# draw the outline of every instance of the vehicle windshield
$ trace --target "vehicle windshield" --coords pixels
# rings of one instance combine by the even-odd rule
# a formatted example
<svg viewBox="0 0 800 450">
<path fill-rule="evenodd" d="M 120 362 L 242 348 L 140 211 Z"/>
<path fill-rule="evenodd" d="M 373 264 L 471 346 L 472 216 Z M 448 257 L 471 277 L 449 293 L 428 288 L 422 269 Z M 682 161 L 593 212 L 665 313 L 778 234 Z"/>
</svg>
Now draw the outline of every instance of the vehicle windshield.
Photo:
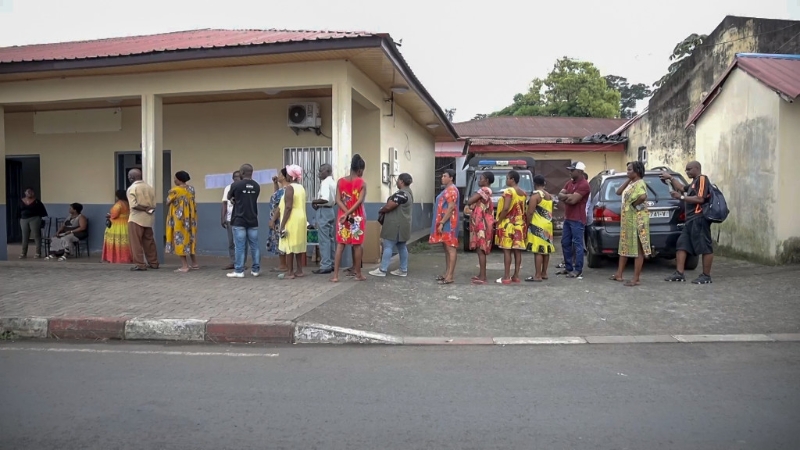
<svg viewBox="0 0 800 450">
<path fill-rule="evenodd" d="M 501 174 L 495 173 L 495 177 L 494 182 L 489 186 L 492 190 L 493 194 L 501 194 L 506 187 L 507 189 L 506 182 L 507 177 L 505 173 Z M 518 184 L 519 188 L 527 193 L 533 192 L 532 178 L 530 174 L 524 173 L 520 173 L 520 180 Z M 477 178 L 476 180 L 475 191 L 477 191 Z"/>
<path fill-rule="evenodd" d="M 648 199 L 654 200 L 658 200 L 670 198 L 671 185 L 660 180 L 659 176 L 655 174 L 646 174 L 644 180 L 648 187 Z M 607 201 L 621 201 L 621 196 L 616 194 L 616 190 L 628 179 L 625 177 L 614 177 L 606 180 L 605 184 L 601 189 L 602 200 Z M 675 177 L 680 181 L 685 184 L 684 178 L 676 175 Z"/>
</svg>

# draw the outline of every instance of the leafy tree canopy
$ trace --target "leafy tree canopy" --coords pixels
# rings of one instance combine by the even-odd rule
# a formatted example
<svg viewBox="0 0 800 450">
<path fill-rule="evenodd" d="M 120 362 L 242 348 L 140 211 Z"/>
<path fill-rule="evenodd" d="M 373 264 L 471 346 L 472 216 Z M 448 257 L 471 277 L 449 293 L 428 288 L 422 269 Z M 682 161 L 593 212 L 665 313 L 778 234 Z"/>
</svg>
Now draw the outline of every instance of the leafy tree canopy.
<svg viewBox="0 0 800 450">
<path fill-rule="evenodd" d="M 614 75 L 609 75 L 604 77 L 609 87 L 614 89 L 621 94 L 619 113 L 619 117 L 624 118 L 632 118 L 637 114 L 636 107 L 636 101 L 644 99 L 652 95 L 652 91 L 649 86 L 639 83 L 631 85 L 626 78 Z"/>
<path fill-rule="evenodd" d="M 608 84 L 599 71 L 591 62 L 581 61 L 564 56 L 556 62 L 552 71 L 543 79 L 537 78 L 532 81 L 527 92 L 515 95 L 512 104 L 501 110 L 490 114 L 494 116 L 550 116 L 615 118 L 620 114 L 620 93 Z"/>
</svg>

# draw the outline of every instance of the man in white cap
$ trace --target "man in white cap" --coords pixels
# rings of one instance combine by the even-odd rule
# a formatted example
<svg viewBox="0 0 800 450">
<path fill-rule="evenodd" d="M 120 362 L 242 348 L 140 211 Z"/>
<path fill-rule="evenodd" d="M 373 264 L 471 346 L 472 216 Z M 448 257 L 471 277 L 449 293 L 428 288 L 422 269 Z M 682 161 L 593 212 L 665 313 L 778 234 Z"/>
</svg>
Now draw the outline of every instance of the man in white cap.
<svg viewBox="0 0 800 450">
<path fill-rule="evenodd" d="M 565 203 L 565 217 L 561 242 L 565 263 L 565 268 L 557 273 L 565 275 L 569 278 L 582 278 L 585 246 L 584 241 L 584 233 L 586 221 L 586 204 L 590 194 L 590 186 L 584 175 L 586 167 L 583 162 L 576 162 L 567 168 L 570 172 L 571 178 L 558 195 L 558 199 Z"/>
</svg>

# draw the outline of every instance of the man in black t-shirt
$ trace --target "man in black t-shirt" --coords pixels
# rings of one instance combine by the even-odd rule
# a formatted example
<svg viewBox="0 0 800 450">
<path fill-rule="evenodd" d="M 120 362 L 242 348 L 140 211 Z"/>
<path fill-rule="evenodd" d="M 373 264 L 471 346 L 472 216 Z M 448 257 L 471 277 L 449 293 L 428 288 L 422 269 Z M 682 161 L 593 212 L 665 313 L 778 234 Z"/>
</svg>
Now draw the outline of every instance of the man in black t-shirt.
<svg viewBox="0 0 800 450">
<path fill-rule="evenodd" d="M 710 198 L 710 183 L 707 176 L 702 175 L 701 164 L 695 160 L 686 165 L 686 173 L 693 182 L 685 186 L 667 172 L 662 172 L 661 179 L 670 181 L 675 190 L 670 194 L 673 198 L 683 200 L 685 204 L 685 223 L 684 228 L 677 241 L 676 272 L 665 279 L 665 281 L 685 282 L 684 272 L 687 255 L 698 256 L 702 255 L 703 273 L 691 283 L 698 284 L 708 284 L 712 282 L 710 274 L 713 261 L 713 249 L 710 228 L 711 223 L 703 217 L 702 206 Z"/>
<path fill-rule="evenodd" d="M 251 273 L 255 278 L 260 272 L 260 248 L 258 242 L 258 208 L 257 203 L 260 192 L 260 185 L 252 179 L 253 167 L 249 164 L 245 164 L 240 167 L 241 180 L 233 183 L 230 188 L 228 198 L 233 204 L 233 209 L 231 217 L 231 225 L 234 237 L 235 255 L 234 271 L 226 275 L 230 278 L 244 278 L 245 247 L 249 247 L 252 261 Z"/>
</svg>

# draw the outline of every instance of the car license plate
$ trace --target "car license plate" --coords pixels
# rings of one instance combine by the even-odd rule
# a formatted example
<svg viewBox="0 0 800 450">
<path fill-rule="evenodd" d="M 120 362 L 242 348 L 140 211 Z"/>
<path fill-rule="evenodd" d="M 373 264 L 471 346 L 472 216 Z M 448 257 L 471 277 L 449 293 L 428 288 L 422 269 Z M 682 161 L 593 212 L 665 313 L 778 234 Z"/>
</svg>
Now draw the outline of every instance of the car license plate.
<svg viewBox="0 0 800 450">
<path fill-rule="evenodd" d="M 668 211 L 652 211 L 648 214 L 651 219 L 658 218 L 669 218 L 670 216 L 670 212 Z"/>
</svg>

